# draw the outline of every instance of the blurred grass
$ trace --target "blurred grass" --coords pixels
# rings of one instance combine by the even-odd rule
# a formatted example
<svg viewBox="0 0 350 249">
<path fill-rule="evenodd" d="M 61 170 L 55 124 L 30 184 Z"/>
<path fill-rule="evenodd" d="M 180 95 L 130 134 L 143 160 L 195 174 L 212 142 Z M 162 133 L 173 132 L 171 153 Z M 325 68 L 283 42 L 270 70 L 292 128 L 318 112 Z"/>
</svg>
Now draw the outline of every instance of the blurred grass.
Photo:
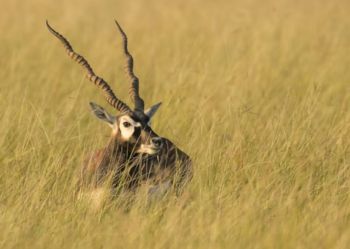
<svg viewBox="0 0 350 249">
<path fill-rule="evenodd" d="M 115 1 L 14 1 L 2 1 L 3 12 L 0 18 L 1 41 L 0 52 L 0 167 L 0 248 L 348 248 L 350 241 L 350 113 L 350 22 L 348 1 L 272 1 L 243 0 L 229 1 Z M 114 18 L 118 19 L 128 34 L 137 73 L 141 80 L 141 92 L 149 106 L 160 100 L 164 104 L 152 124 L 157 133 L 171 139 L 194 159 L 194 179 L 181 198 L 171 197 L 153 206 L 138 202 L 126 212 L 121 199 L 112 201 L 95 214 L 73 198 L 75 173 L 85 153 L 106 143 L 110 130 L 91 116 L 87 102 L 95 101 L 109 108 L 95 87 L 85 79 L 79 66 L 70 61 L 58 41 L 51 36 L 44 25 L 46 19 L 71 41 L 74 48 L 85 56 L 97 72 L 112 84 L 118 96 L 126 100 L 128 84 L 124 77 L 120 39 L 113 23 Z"/>
</svg>

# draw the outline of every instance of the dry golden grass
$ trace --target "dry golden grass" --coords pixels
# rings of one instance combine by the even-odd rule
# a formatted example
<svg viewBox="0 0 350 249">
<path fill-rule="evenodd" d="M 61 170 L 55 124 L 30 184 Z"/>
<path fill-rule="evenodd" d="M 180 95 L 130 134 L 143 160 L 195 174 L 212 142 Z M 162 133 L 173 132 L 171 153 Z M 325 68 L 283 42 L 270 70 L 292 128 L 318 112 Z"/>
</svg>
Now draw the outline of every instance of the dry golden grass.
<svg viewBox="0 0 350 249">
<path fill-rule="evenodd" d="M 114 1 L 108 0 L 50 1 L 32 1 L 6 0 L 1 3 L 0 90 L 0 248 L 349 248 L 350 242 L 350 19 L 350 1 L 237 0 L 199 1 Z M 110 130 L 90 114 L 88 102 L 93 101 L 108 107 L 98 90 L 84 78 L 81 68 L 67 57 L 61 45 L 45 28 L 46 18 L 59 31 L 69 38 L 75 49 L 86 57 L 98 73 L 111 83 L 119 96 L 127 101 L 127 82 L 124 77 L 120 38 L 113 23 L 114 18 L 118 19 L 128 34 L 137 72 L 141 80 L 141 91 L 148 105 L 161 100 L 164 104 L 155 118 L 153 127 L 159 134 L 170 138 L 194 158 L 194 178 L 182 197 L 176 198 L 171 196 L 150 207 L 139 201 L 126 210 L 122 198 L 107 202 L 101 210 L 94 212 L 73 197 L 75 173 L 85 153 L 105 143 Z"/>
</svg>

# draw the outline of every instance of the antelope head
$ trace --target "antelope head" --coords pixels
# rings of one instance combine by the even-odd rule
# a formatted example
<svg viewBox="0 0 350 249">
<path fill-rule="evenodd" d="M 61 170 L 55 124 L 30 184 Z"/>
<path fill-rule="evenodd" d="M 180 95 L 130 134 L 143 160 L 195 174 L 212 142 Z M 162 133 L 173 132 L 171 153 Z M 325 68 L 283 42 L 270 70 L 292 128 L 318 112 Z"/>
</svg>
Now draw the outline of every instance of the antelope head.
<svg viewBox="0 0 350 249">
<path fill-rule="evenodd" d="M 97 118 L 107 123 L 112 129 L 112 136 L 119 144 L 123 145 L 128 145 L 134 151 L 137 153 L 146 154 L 152 155 L 158 153 L 162 147 L 162 138 L 157 135 L 151 128 L 149 124 L 151 117 L 150 112 L 139 113 L 135 112 L 128 113 L 124 113 L 117 115 L 113 115 L 109 113 L 102 107 L 96 104 L 97 103 L 90 102 L 90 106 L 93 112 Z M 151 107 L 150 109 L 157 109 L 160 104 L 158 104 Z"/>
<path fill-rule="evenodd" d="M 121 35 L 123 42 L 123 50 L 126 60 L 126 64 L 125 68 L 126 74 L 130 82 L 130 88 L 129 92 L 131 99 L 134 104 L 134 108 L 132 109 L 125 103 L 118 98 L 113 91 L 108 83 L 102 78 L 96 75 L 92 68 L 84 57 L 74 51 L 68 40 L 62 35 L 53 29 L 46 20 L 47 27 L 52 34 L 59 39 L 65 48 L 68 55 L 85 69 L 87 78 L 98 87 L 101 89 L 104 94 L 106 101 L 120 113 L 117 115 L 113 115 L 109 113 L 102 107 L 90 101 L 90 107 L 97 118 L 107 123 L 112 129 L 112 137 L 118 144 L 127 145 L 137 154 L 155 155 L 162 149 L 163 144 L 163 139 L 160 137 L 151 129 L 150 124 L 151 119 L 161 105 L 161 103 L 156 104 L 144 111 L 144 101 L 139 94 L 139 80 L 134 73 L 133 68 L 133 58 L 128 49 L 127 36 L 117 21 L 115 21 L 117 28 Z"/>
</svg>

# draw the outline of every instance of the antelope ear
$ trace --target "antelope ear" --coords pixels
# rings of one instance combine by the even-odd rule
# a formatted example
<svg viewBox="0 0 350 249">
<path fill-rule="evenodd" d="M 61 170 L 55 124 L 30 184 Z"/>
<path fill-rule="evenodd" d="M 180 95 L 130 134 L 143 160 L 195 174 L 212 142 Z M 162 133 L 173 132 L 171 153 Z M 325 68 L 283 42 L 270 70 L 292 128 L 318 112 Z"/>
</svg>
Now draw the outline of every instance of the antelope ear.
<svg viewBox="0 0 350 249">
<path fill-rule="evenodd" d="M 144 114 L 148 116 L 150 120 L 159 108 L 162 103 L 160 102 L 152 106 L 146 110 L 145 110 Z"/>
<path fill-rule="evenodd" d="M 107 122 L 109 125 L 113 126 L 114 120 L 115 122 L 115 117 L 108 113 L 105 109 L 93 102 L 91 102 L 89 103 L 92 110 L 92 111 L 97 118 L 102 120 L 103 121 Z"/>
</svg>

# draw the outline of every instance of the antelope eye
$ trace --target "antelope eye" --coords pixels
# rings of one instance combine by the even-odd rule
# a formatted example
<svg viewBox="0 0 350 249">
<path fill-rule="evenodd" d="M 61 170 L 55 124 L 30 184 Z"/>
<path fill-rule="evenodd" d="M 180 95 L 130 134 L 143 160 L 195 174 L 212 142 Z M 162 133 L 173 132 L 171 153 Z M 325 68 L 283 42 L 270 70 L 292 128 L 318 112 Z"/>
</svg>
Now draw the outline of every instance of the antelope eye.
<svg viewBox="0 0 350 249">
<path fill-rule="evenodd" d="M 123 126 L 126 127 L 126 128 L 131 126 L 131 123 L 127 122 L 123 122 Z"/>
</svg>

